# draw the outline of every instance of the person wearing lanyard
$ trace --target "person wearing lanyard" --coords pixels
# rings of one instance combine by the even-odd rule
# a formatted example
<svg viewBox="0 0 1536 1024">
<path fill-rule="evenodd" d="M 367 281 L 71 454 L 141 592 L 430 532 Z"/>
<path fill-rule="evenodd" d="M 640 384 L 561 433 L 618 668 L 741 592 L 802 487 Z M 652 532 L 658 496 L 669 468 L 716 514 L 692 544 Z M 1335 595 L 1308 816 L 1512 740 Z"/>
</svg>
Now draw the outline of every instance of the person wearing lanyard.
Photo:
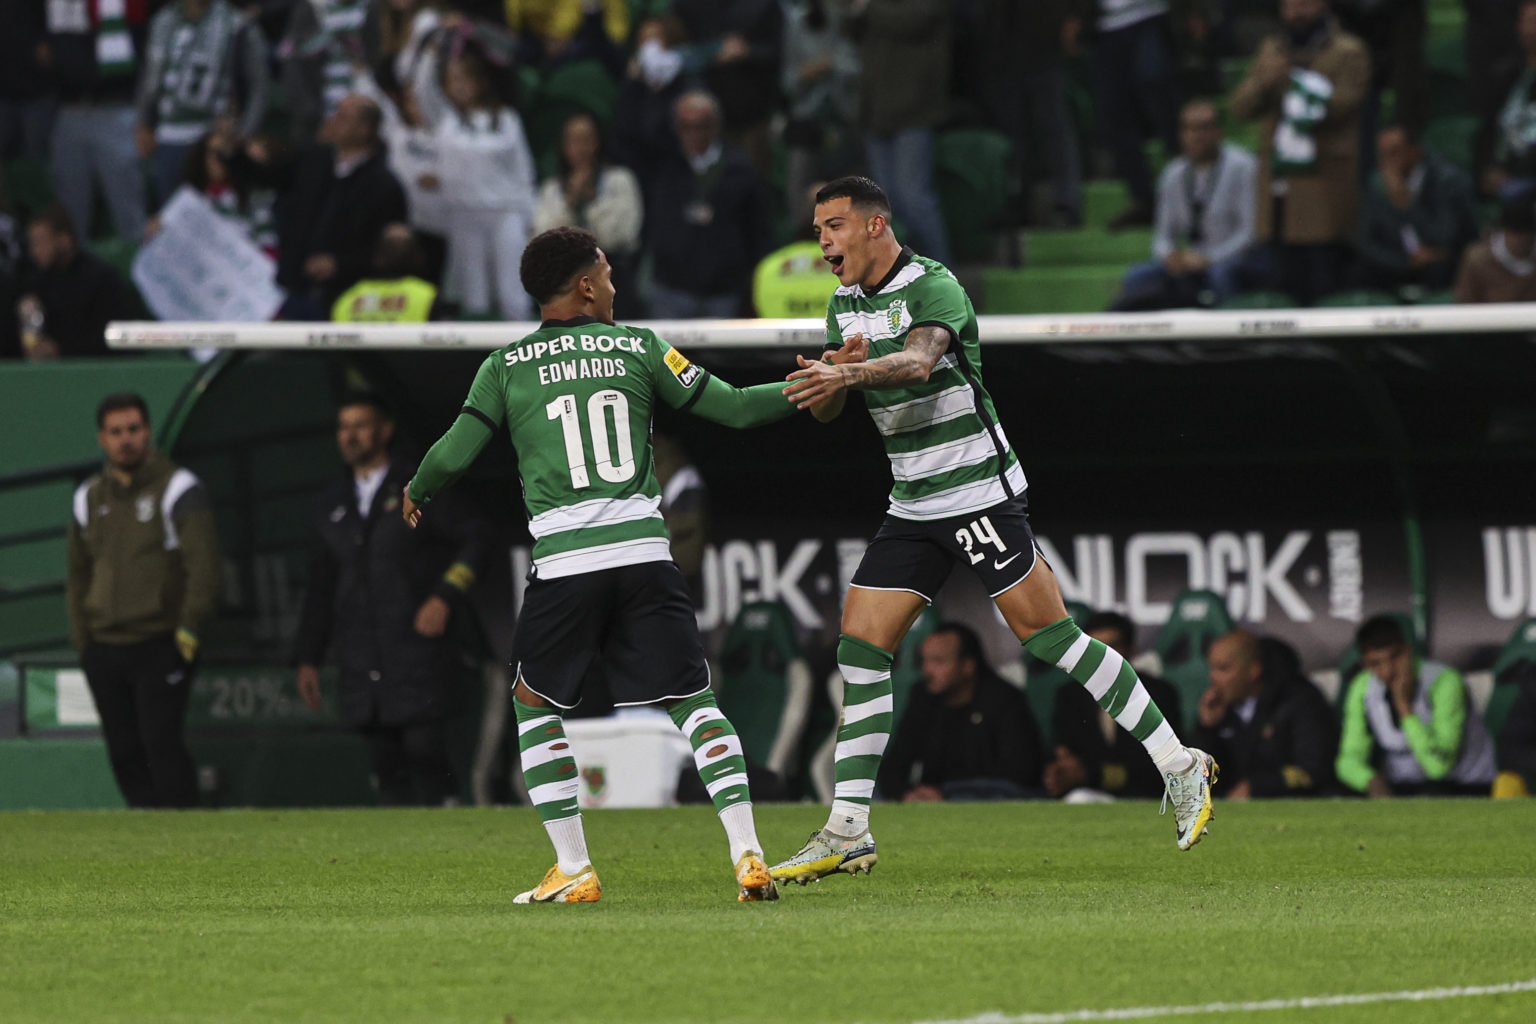
<svg viewBox="0 0 1536 1024">
<path fill-rule="evenodd" d="M 1253 236 L 1256 195 L 1255 189 L 1256 161 L 1252 154 L 1224 140 L 1217 109 L 1209 101 L 1195 100 L 1186 104 L 1180 115 L 1181 156 L 1170 162 L 1159 181 L 1151 261 L 1132 266 L 1123 279 L 1121 292 L 1112 308 L 1123 311 L 1164 309 L 1201 304 L 1219 304 L 1235 290 L 1235 273 Z"/>
</svg>

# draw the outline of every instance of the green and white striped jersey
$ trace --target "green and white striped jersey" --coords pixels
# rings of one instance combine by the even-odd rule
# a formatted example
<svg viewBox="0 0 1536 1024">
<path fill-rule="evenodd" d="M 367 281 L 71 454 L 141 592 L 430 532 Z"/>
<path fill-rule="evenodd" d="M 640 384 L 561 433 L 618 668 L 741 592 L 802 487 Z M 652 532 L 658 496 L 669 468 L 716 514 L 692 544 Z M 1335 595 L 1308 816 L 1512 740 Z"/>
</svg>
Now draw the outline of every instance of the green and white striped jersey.
<svg viewBox="0 0 1536 1024">
<path fill-rule="evenodd" d="M 650 427 L 656 395 L 673 408 L 686 409 L 704 392 L 708 374 L 651 331 L 584 318 L 547 322 L 528 336 L 491 354 L 480 367 L 462 410 L 498 430 L 504 423 L 517 453 L 533 546 L 534 576 L 543 579 L 671 558 L 669 539 L 659 508 L 662 495 L 653 468 Z"/>
<path fill-rule="evenodd" d="M 902 350 L 908 331 L 919 325 L 939 325 L 953 333 L 952 343 L 925 383 L 905 389 L 863 391 L 870 414 L 881 434 L 894 475 L 888 514 L 904 519 L 929 520 L 967 514 L 987 508 L 1024 493 L 1028 482 L 998 422 L 993 403 L 982 383 L 978 325 L 972 303 L 952 273 L 943 265 L 904 248 L 890 275 L 867 295 L 859 284 L 837 288 L 827 309 L 827 347 L 839 349 L 847 338 L 861 332 L 869 344 L 870 359 Z"/>
</svg>

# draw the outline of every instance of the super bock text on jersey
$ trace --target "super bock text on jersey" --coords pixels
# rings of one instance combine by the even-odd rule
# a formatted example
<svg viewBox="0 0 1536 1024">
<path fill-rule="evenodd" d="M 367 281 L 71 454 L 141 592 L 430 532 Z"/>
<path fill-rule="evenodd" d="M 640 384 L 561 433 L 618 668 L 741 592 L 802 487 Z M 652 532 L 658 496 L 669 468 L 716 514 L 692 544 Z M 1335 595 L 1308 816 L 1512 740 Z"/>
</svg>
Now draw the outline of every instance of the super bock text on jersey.
<svg viewBox="0 0 1536 1024">
<path fill-rule="evenodd" d="M 701 393 L 706 374 L 651 331 L 582 318 L 551 323 L 486 358 L 472 386 L 464 410 L 498 430 L 504 423 L 517 453 L 533 547 L 533 576 L 548 580 L 597 569 L 670 559 L 670 549 L 660 510 L 660 489 L 653 470 L 649 434 L 655 396 L 678 408 L 685 408 Z"/>
</svg>

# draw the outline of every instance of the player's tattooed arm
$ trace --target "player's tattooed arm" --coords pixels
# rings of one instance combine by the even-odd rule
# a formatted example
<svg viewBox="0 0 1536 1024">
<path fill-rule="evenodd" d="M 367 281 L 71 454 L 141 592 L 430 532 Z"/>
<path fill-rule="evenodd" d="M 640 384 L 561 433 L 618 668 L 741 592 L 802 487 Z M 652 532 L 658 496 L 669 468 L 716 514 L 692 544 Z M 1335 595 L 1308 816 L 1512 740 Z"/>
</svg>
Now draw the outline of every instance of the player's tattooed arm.
<svg viewBox="0 0 1536 1024">
<path fill-rule="evenodd" d="M 786 376 L 789 386 L 784 389 L 785 397 L 798 408 L 810 408 L 814 414 L 831 398 L 847 390 L 888 390 L 924 382 L 949 345 L 950 335 L 946 328 L 922 324 L 908 332 L 903 350 L 865 362 L 846 364 L 808 361 L 797 355 L 800 368 Z M 830 418 L 818 414 L 818 419 Z"/>
<path fill-rule="evenodd" d="M 845 365 L 842 371 L 846 379 L 846 387 L 857 390 L 882 390 L 898 388 L 926 381 L 937 363 L 949 346 L 950 334 L 946 329 L 932 325 L 921 325 L 909 331 L 902 351 L 858 364 Z"/>
</svg>

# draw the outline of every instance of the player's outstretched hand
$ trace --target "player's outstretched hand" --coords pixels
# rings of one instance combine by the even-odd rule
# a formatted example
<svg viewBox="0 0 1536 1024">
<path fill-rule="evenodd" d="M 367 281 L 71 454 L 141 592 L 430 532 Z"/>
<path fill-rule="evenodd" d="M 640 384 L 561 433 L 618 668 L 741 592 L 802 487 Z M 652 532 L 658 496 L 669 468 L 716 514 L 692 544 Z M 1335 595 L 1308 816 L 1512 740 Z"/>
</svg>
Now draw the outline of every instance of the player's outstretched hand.
<svg viewBox="0 0 1536 1024">
<path fill-rule="evenodd" d="M 417 527 L 421 518 L 422 510 L 409 496 L 409 483 L 403 488 L 402 501 L 402 512 L 403 518 L 407 525 L 413 529 Z"/>
<path fill-rule="evenodd" d="M 841 367 L 827 362 L 807 360 L 798 354 L 796 358 L 800 368 L 786 376 L 789 386 L 784 389 L 785 398 L 801 410 L 832 397 L 846 387 L 846 377 Z"/>
<path fill-rule="evenodd" d="M 840 365 L 867 361 L 869 348 L 868 342 L 864 335 L 860 332 L 846 339 L 843 346 L 827 355 L 826 361 Z"/>
</svg>

